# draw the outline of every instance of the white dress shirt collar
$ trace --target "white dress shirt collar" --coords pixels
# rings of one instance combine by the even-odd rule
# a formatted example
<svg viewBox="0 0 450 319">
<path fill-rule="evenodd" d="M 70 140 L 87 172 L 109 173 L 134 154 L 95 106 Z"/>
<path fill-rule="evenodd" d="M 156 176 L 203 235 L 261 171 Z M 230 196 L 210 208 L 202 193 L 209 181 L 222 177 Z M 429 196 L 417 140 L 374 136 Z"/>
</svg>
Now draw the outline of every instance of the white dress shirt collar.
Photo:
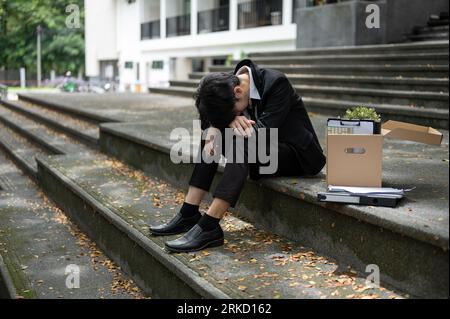
<svg viewBox="0 0 450 319">
<path fill-rule="evenodd" d="M 237 76 L 248 72 L 250 80 L 250 99 L 261 100 L 261 98 L 256 86 L 254 82 L 252 73 L 251 68 L 247 66 L 243 66 L 236 74 Z"/>
</svg>

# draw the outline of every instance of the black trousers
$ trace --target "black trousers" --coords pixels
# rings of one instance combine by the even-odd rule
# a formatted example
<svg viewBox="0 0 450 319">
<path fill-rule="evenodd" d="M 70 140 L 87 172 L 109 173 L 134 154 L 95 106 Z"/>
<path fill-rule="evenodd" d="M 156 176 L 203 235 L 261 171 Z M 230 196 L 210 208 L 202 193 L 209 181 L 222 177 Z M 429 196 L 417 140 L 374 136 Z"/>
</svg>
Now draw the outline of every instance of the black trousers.
<svg viewBox="0 0 450 319">
<path fill-rule="evenodd" d="M 228 159 L 233 156 L 233 162 L 227 162 L 222 177 L 213 194 L 213 198 L 218 198 L 227 201 L 234 208 L 245 185 L 248 176 L 252 165 L 257 165 L 252 163 L 248 164 L 248 140 L 242 137 L 234 136 L 231 144 L 226 145 L 224 136 L 222 140 L 222 155 Z M 291 145 L 280 141 L 278 144 L 278 167 L 276 173 L 262 176 L 299 176 L 308 175 L 308 169 L 305 168 L 310 166 L 310 161 L 315 162 L 324 160 L 322 149 L 314 140 L 309 148 L 304 151 L 309 155 L 305 156 L 300 155 L 300 161 L 297 154 Z M 192 176 L 190 180 L 189 185 L 203 190 L 209 192 L 219 165 L 217 162 L 207 163 L 201 156 L 201 162 L 196 164 Z M 245 161 L 235 161 L 239 153 L 243 157 Z M 202 154 L 206 142 L 202 140 L 201 147 Z M 232 148 L 233 153 L 230 152 Z"/>
</svg>

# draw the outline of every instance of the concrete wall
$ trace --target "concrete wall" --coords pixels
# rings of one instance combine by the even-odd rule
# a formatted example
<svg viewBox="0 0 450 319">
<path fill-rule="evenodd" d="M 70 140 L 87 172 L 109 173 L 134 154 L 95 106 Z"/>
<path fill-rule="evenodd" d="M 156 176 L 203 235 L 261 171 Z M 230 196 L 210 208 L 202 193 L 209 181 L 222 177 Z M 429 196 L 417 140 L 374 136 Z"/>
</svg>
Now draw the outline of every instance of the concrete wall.
<svg viewBox="0 0 450 319">
<path fill-rule="evenodd" d="M 139 1 L 130 4 L 126 1 L 116 1 L 117 9 L 116 25 L 118 53 L 119 53 L 119 64 L 120 86 L 121 89 L 129 88 L 134 91 L 134 86 L 137 82 L 137 73 L 138 61 L 142 79 L 142 72 L 145 68 L 142 67 L 140 51 L 138 46 L 140 42 L 140 5 Z M 133 69 L 125 69 L 125 62 L 133 62 Z"/>
<path fill-rule="evenodd" d="M 104 60 L 114 60 L 118 59 L 118 54 L 116 38 L 117 38 L 116 27 L 116 0 L 85 0 L 85 29 L 86 63 L 86 75 L 89 77 L 96 77 L 100 75 L 100 70 L 99 61 Z"/>
<path fill-rule="evenodd" d="M 367 15 L 366 10 L 367 4 L 376 3 L 380 8 L 382 17 L 386 7 L 384 2 L 356 1 L 349 1 L 331 5 L 327 5 L 315 7 L 308 7 L 297 10 L 297 47 L 301 48 L 356 45 L 371 44 L 377 44 L 385 42 L 384 25 L 379 29 L 368 29 L 366 26 L 366 19 Z"/>
<path fill-rule="evenodd" d="M 389 43 L 402 42 L 404 33 L 405 34 L 411 33 L 413 26 L 424 26 L 427 24 L 430 14 L 438 14 L 442 12 L 449 12 L 449 0 L 387 0 L 386 42 Z"/>
<path fill-rule="evenodd" d="M 406 34 L 411 33 L 414 26 L 425 26 L 431 14 L 436 14 L 449 11 L 449 0 L 396 0 L 362 1 L 355 0 L 346 2 L 315 7 L 304 7 L 296 10 L 297 34 L 297 48 L 376 44 L 403 42 Z M 367 16 L 366 7 L 372 3 L 377 4 L 380 8 L 381 17 L 380 21 L 381 25 L 380 29 L 368 29 L 365 24 Z"/>
</svg>

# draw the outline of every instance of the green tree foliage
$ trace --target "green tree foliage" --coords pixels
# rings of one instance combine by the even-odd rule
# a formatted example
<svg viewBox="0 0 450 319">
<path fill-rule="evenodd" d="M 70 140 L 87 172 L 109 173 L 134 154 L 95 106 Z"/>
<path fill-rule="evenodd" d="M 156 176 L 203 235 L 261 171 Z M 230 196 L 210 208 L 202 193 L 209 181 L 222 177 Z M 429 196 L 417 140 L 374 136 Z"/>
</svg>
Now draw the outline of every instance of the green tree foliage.
<svg viewBox="0 0 450 319">
<path fill-rule="evenodd" d="M 48 76 L 52 69 L 61 74 L 69 70 L 75 73 L 84 68 L 84 0 L 0 0 L 0 68 L 14 70 L 24 67 L 30 72 L 35 73 L 37 52 L 36 37 L 36 30 L 39 24 L 42 28 L 42 60 L 43 74 Z M 78 5 L 80 9 L 80 28 L 67 28 L 66 19 L 71 14 L 66 12 L 66 8 L 70 4 Z"/>
</svg>

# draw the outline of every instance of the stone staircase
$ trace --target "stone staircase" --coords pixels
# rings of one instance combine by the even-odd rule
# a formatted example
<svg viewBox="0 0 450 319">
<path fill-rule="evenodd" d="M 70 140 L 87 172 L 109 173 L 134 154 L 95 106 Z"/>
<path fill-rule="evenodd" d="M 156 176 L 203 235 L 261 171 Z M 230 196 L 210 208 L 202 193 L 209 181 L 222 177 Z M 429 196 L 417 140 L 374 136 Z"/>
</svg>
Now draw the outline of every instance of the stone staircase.
<svg viewBox="0 0 450 319">
<path fill-rule="evenodd" d="M 75 224 L 71 222 L 57 206 L 45 196 L 33 180 L 37 181 L 37 164 L 35 158 L 39 156 L 45 157 L 51 154 L 66 154 L 70 152 L 84 153 L 91 151 L 66 137 L 57 133 L 39 123 L 16 114 L 0 106 L 0 281 L 0 299 L 132 299 L 145 297 L 138 287 L 126 276 L 112 260 L 107 258 L 98 248 Z M 66 284 L 68 275 L 67 269 L 74 266 L 80 270 L 80 286 L 76 289 L 69 289 Z M 32 178 L 27 178 L 17 167 Z M 4 156 L 8 154 L 12 162 Z"/>
<path fill-rule="evenodd" d="M 449 16 L 448 12 L 437 15 L 431 15 L 429 20 L 427 26 L 416 26 L 411 34 L 406 37 L 410 41 L 428 41 L 449 40 Z"/>
<path fill-rule="evenodd" d="M 226 218 L 223 227 L 229 234 L 224 248 L 198 254 L 170 255 L 163 250 L 164 242 L 162 238 L 148 237 L 148 223 L 160 223 L 170 218 L 181 203 L 181 191 L 156 178 L 144 175 L 140 172 L 96 151 L 99 141 L 99 126 L 94 130 L 95 115 L 89 120 L 74 116 L 72 112 L 66 112 L 63 107 L 57 109 L 22 101 L 18 102 L 2 101 L 0 108 L 0 147 L 57 202 L 67 216 L 83 230 L 111 258 L 149 295 L 168 298 L 343 298 L 349 296 L 359 298 L 401 298 L 405 297 L 385 288 L 366 290 L 364 279 L 347 270 L 336 272 L 338 266 L 335 262 L 285 238 L 274 235 L 232 216 Z M 10 283 L 20 291 L 35 291 L 18 284 L 14 279 L 9 267 L 3 272 L 11 276 Z M 25 298 L 38 298 L 44 295 L 31 293 Z M 27 274 L 20 274 L 27 280 Z M 96 143 L 91 143 L 96 136 Z"/>
<path fill-rule="evenodd" d="M 441 170 L 449 166 L 440 160 L 427 162 L 434 184 L 426 187 L 435 195 L 422 197 L 421 191 L 411 194 L 412 198 L 396 210 L 368 207 L 317 204 L 316 194 L 324 188 L 324 175 L 309 179 L 287 178 L 248 182 L 238 207 L 227 216 L 223 223 L 226 234 L 226 246 L 198 253 L 169 255 L 163 249 L 163 239 L 148 236 L 147 225 L 168 220 L 180 206 L 192 164 L 174 165 L 170 159 L 170 147 L 174 143 L 167 138 L 168 127 L 190 127 L 195 114 L 192 102 L 181 100 L 176 103 L 187 105 L 174 112 L 162 104 L 158 108 L 145 111 L 140 100 L 136 109 L 132 111 L 131 102 L 119 95 L 111 98 L 118 104 L 129 103 L 132 116 L 126 116 L 110 104 L 103 112 L 100 105 L 78 103 L 78 97 L 69 96 L 21 95 L 19 102 L 3 101 L 0 107 L 0 145 L 21 168 L 36 180 L 39 185 L 78 226 L 148 294 L 155 297 L 182 298 L 382 298 L 416 297 L 448 297 L 448 239 L 448 219 L 444 192 L 445 177 Z M 417 162 L 413 154 L 423 149 L 407 144 L 403 153 L 388 150 L 385 157 L 392 157 L 385 169 L 418 182 L 404 170 L 406 161 Z M 380 266 L 383 288 L 365 290 L 364 285 L 366 267 L 369 263 Z M 428 150 L 448 160 L 448 133 L 442 150 Z M 323 125 L 326 117 L 317 115 L 312 118 L 315 126 Z M 387 182 L 394 186 L 400 181 L 387 177 Z M 325 133 L 318 129 L 323 143 Z"/>
<path fill-rule="evenodd" d="M 285 73 L 304 100 L 306 107 L 310 112 L 331 115 L 342 115 L 349 107 L 363 105 L 374 107 L 387 120 L 391 119 L 448 129 L 448 104 L 449 100 L 448 79 L 449 41 L 432 41 L 414 43 L 370 46 L 306 49 L 284 52 L 251 53 L 249 58 L 261 67 L 277 69 Z M 150 92 L 169 94 L 191 97 L 204 73 L 189 74 L 189 81 L 171 81 L 169 88 L 150 88 Z M 210 67 L 210 72 L 230 72 L 235 68 L 224 66 Z"/>
</svg>

